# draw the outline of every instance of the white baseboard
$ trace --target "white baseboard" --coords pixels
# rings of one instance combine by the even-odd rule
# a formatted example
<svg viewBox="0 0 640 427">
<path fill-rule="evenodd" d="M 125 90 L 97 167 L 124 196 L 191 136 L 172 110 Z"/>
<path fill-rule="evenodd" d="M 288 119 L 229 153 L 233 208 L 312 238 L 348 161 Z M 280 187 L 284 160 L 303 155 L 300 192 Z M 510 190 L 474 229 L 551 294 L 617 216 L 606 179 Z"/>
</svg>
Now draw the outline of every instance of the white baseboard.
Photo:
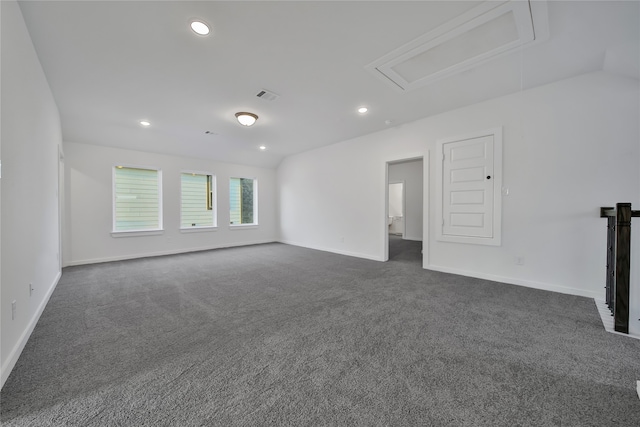
<svg viewBox="0 0 640 427">
<path fill-rule="evenodd" d="M 600 293 L 593 291 L 576 288 L 560 286 L 552 284 L 532 281 L 503 276 L 474 272 L 429 264 L 423 267 L 425 269 L 471 277 L 503 283 L 566 294 L 586 297 L 595 299 L 600 297 Z M 346 251 L 333 248 L 324 247 L 313 245 L 309 245 L 287 240 L 280 240 L 280 242 L 285 244 L 344 255 L 368 259 L 376 261 L 386 261 L 380 256 Z"/>
<path fill-rule="evenodd" d="M 532 281 L 496 275 L 474 272 L 429 264 L 424 268 L 431 270 L 477 278 L 515 285 L 567 294 L 592 298 L 597 298 L 601 295 L 597 292 L 576 288 L 560 286 L 552 284 Z"/>
<path fill-rule="evenodd" d="M 202 247 L 188 248 L 172 250 L 135 254 L 120 256 L 97 258 L 71 261 L 65 264 L 65 267 L 70 266 L 93 264 L 134 259 L 178 254 L 185 253 L 227 248 L 234 247 L 271 243 L 276 242 L 276 240 L 259 240 L 257 241 L 253 241 L 237 243 L 227 243 Z"/>
<path fill-rule="evenodd" d="M 349 256 L 377 261 L 384 261 L 382 257 L 368 254 L 347 251 L 334 248 L 323 247 L 314 245 L 308 245 L 297 242 L 286 240 L 279 240 L 279 242 L 288 245 L 301 247 L 333 253 L 341 255 Z"/>
<path fill-rule="evenodd" d="M 44 298 L 38 307 L 20 338 L 11 351 L 7 359 L 0 369 L 0 389 L 3 387 L 10 374 L 18 360 L 36 325 L 60 279 L 62 273 L 58 272 L 53 281 L 53 282 L 46 293 Z"/>
</svg>

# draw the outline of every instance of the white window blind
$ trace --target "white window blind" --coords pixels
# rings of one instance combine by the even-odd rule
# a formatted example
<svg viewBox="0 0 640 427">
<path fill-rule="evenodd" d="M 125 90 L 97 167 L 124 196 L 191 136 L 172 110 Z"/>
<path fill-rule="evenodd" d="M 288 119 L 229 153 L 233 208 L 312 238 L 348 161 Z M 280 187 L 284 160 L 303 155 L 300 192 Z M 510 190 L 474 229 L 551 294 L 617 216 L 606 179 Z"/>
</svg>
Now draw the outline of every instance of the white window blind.
<svg viewBox="0 0 640 427">
<path fill-rule="evenodd" d="M 114 231 L 134 231 L 157 230 L 161 229 L 161 212 L 160 171 L 152 169 L 133 168 L 117 166 L 114 170 Z"/>
<path fill-rule="evenodd" d="M 230 178 L 230 224 L 241 224 L 241 192 L 240 179 L 236 178 Z"/>
<path fill-rule="evenodd" d="M 215 226 L 215 200 L 214 193 L 215 181 L 212 175 L 192 173 L 181 173 L 181 228 L 206 227 L 211 227 Z"/>
<path fill-rule="evenodd" d="M 248 178 L 230 178 L 230 185 L 229 189 L 230 193 L 230 225 L 253 225 L 257 224 L 257 180 Z"/>
</svg>

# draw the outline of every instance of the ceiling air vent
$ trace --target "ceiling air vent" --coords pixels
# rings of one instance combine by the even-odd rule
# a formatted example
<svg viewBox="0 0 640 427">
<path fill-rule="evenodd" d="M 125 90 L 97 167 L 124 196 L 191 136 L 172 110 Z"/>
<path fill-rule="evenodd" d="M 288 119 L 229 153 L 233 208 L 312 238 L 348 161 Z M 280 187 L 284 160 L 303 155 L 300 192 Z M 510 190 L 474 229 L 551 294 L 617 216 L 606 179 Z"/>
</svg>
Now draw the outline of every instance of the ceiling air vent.
<svg viewBox="0 0 640 427">
<path fill-rule="evenodd" d="M 264 100 L 269 101 L 273 101 L 280 97 L 278 95 L 265 89 L 261 89 L 256 95 L 258 97 Z"/>
<path fill-rule="evenodd" d="M 548 28 L 546 20 L 546 2 L 536 1 L 530 6 L 529 1 L 517 1 L 513 0 L 501 3 L 491 1 L 485 2 L 463 14 L 389 53 L 365 67 L 368 71 L 402 91 L 409 91 L 426 85 L 438 80 L 475 67 L 491 59 L 517 50 L 548 37 L 545 33 Z M 541 11 L 532 15 L 532 6 Z"/>
</svg>

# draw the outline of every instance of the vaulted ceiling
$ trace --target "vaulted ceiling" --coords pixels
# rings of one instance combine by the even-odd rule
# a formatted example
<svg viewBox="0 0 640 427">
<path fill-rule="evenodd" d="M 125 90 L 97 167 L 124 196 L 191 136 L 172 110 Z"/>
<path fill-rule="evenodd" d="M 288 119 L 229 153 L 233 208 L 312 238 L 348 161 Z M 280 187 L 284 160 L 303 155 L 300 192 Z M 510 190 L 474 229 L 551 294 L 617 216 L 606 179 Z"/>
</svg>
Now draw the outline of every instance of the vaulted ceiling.
<svg viewBox="0 0 640 427">
<path fill-rule="evenodd" d="M 606 70 L 638 79 L 640 2 L 553 1 L 524 3 L 532 21 L 535 40 L 517 42 L 515 48 L 404 90 L 375 69 L 386 58 L 422 46 L 439 48 L 406 64 L 419 72 L 441 61 L 445 68 L 486 46 L 502 42 L 484 40 L 501 32 L 490 28 L 471 34 L 463 27 L 482 14 L 500 7 L 506 2 L 452 1 L 252 1 L 42 1 L 24 1 L 19 4 L 60 112 L 64 141 L 103 145 L 273 168 L 288 155 L 385 129 L 439 113 L 591 71 Z M 254 127 L 238 125 L 234 113 L 247 110 L 260 116 Z M 196 17 L 212 27 L 209 36 L 197 36 L 188 25 Z M 270 102 L 256 96 L 263 88 L 279 96 Z M 469 37 L 442 44 L 454 34 L 465 34 Z M 356 112 L 361 105 L 368 108 L 366 115 Z M 148 120 L 152 125 L 143 128 L 139 121 Z"/>
</svg>

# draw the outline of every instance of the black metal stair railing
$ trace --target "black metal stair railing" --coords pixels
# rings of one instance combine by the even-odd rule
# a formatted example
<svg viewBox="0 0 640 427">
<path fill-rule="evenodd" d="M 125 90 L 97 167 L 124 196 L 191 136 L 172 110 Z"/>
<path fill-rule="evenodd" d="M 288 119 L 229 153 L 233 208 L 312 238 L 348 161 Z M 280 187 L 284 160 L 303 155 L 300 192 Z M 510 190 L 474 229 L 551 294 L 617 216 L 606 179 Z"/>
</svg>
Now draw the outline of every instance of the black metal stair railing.
<svg viewBox="0 0 640 427">
<path fill-rule="evenodd" d="M 614 330 L 618 332 L 629 333 L 629 302 L 631 247 L 631 217 L 640 217 L 640 211 L 633 211 L 630 203 L 617 203 L 615 208 L 611 207 L 600 207 L 600 217 L 607 217 L 607 266 L 605 294 L 606 302 L 614 317 Z"/>
</svg>

